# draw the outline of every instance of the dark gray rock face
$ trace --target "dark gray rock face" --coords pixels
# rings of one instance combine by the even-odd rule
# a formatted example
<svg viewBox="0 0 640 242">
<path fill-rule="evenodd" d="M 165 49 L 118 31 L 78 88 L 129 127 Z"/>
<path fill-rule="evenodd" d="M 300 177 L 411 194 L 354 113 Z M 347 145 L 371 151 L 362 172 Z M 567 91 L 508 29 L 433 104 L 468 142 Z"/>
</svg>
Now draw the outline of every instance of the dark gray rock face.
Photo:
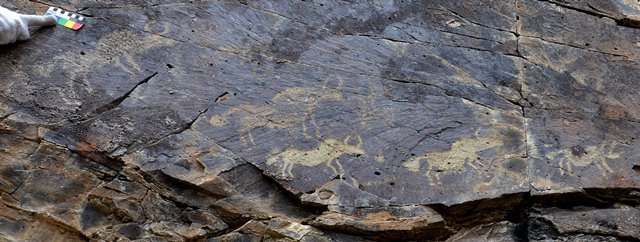
<svg viewBox="0 0 640 242">
<path fill-rule="evenodd" d="M 399 1 L 148 1 L 98 0 L 0 1 L 0 5 L 23 12 L 41 13 L 52 5 L 88 16 L 90 23 L 77 33 L 61 27 L 38 30 L 30 41 L 0 48 L 0 238 L 4 240 L 57 241 L 103 240 L 182 241 L 365 241 L 369 240 L 462 241 L 640 241 L 640 142 L 640 104 L 636 77 L 640 76 L 640 2 L 627 0 Z"/>
</svg>

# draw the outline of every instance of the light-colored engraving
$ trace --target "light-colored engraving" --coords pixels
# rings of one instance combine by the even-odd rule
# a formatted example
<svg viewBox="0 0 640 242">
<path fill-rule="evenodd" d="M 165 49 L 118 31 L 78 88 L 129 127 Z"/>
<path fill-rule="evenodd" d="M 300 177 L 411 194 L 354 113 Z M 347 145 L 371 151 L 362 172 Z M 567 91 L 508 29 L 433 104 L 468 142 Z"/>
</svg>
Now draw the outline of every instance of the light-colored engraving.
<svg viewBox="0 0 640 242">
<path fill-rule="evenodd" d="M 315 112 L 318 106 L 318 103 L 322 101 L 338 101 L 342 100 L 342 93 L 338 90 L 342 90 L 345 81 L 342 78 L 338 77 L 339 84 L 337 90 L 328 89 L 328 79 L 323 85 L 321 89 L 313 88 L 307 88 L 297 87 L 288 89 L 276 95 L 272 100 L 275 104 L 284 103 L 305 103 L 303 110 L 300 110 L 305 114 L 297 121 L 302 124 L 302 131 L 305 138 L 320 137 L 320 128 L 317 123 L 315 117 Z M 313 129 L 312 131 L 315 136 L 311 136 L 309 129 L 306 124 L 305 120 L 309 120 Z"/>
<path fill-rule="evenodd" d="M 239 105 L 231 108 L 219 115 L 215 115 L 211 117 L 210 122 L 214 127 L 224 126 L 230 124 L 230 120 L 237 119 L 240 124 L 241 139 L 245 142 L 255 143 L 251 134 L 251 130 L 261 127 L 290 130 L 300 127 L 305 138 L 316 138 L 320 137 L 320 127 L 317 123 L 315 116 L 315 112 L 320 102 L 330 101 L 337 102 L 342 101 L 342 92 L 340 91 L 344 83 L 342 79 L 338 78 L 339 83 L 337 89 L 328 88 L 328 81 L 325 81 L 322 88 L 295 87 L 286 89 L 274 96 L 269 104 L 261 105 Z"/>
<path fill-rule="evenodd" d="M 65 63 L 62 65 L 38 65 L 34 67 L 34 72 L 44 77 L 50 76 L 55 71 L 63 70 L 70 80 L 80 80 L 87 79 L 86 75 L 90 73 L 88 70 L 98 70 L 109 65 L 114 65 L 123 71 L 133 75 L 138 73 L 144 69 L 138 64 L 141 54 L 155 49 L 174 45 L 176 41 L 155 35 L 143 36 L 131 31 L 125 30 L 111 33 L 100 39 L 96 45 L 95 50 L 87 52 L 85 56 L 78 57 L 76 53 L 68 52 L 62 55 L 51 57 L 56 63 Z"/>
<path fill-rule="evenodd" d="M 380 106 L 381 105 L 375 102 L 380 102 L 381 98 L 384 93 L 381 80 L 375 80 L 371 78 L 367 78 L 368 84 L 369 94 L 365 96 L 358 98 L 358 106 L 359 104 L 358 113 L 359 117 L 360 127 L 363 131 L 367 131 L 372 129 L 372 127 L 375 127 L 374 123 L 384 122 L 388 126 L 392 127 L 397 126 L 393 121 L 393 116 L 394 112 L 390 111 L 388 106 L 381 110 Z"/>
<path fill-rule="evenodd" d="M 426 172 L 425 174 L 428 178 L 430 183 L 441 184 L 440 178 L 442 174 L 446 174 L 459 173 L 464 171 L 467 166 L 477 171 L 479 171 L 484 165 L 481 158 L 478 156 L 478 152 L 494 148 L 498 148 L 503 145 L 502 141 L 493 137 L 485 137 L 483 138 L 464 138 L 453 143 L 450 150 L 439 152 L 433 152 L 420 156 L 415 157 L 404 162 L 404 167 L 411 171 L 418 172 L 426 163 Z"/>
<path fill-rule="evenodd" d="M 267 164 L 272 166 L 277 165 L 281 166 L 281 175 L 285 177 L 293 177 L 292 168 L 296 165 L 300 165 L 308 167 L 317 166 L 325 163 L 335 174 L 339 174 L 344 171 L 341 163 L 339 162 L 338 158 L 344 154 L 359 155 L 365 155 L 366 153 L 363 147 L 363 142 L 361 136 L 347 136 L 344 140 L 340 141 L 332 138 L 326 139 L 320 142 L 319 146 L 314 149 L 308 150 L 302 150 L 295 148 L 290 148 L 280 153 L 272 155 L 267 158 Z M 331 163 L 335 160 L 335 166 Z"/>
<path fill-rule="evenodd" d="M 611 146 L 609 146 L 604 144 L 600 146 L 588 146 L 584 148 L 580 146 L 575 146 L 569 149 L 565 149 L 546 153 L 545 157 L 550 160 L 558 163 L 561 175 L 564 175 L 566 171 L 571 175 L 576 175 L 573 170 L 574 167 L 586 167 L 595 165 L 598 169 L 603 177 L 612 172 L 612 170 L 608 164 L 607 160 L 612 159 L 616 159 L 620 157 L 620 153 L 614 153 Z"/>
</svg>

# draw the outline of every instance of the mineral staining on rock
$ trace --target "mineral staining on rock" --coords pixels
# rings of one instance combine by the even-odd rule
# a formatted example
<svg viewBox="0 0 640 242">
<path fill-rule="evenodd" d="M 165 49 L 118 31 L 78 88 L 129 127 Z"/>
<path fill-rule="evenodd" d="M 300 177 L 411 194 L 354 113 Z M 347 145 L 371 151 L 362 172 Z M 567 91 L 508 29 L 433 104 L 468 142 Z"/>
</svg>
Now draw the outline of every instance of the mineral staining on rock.
<svg viewBox="0 0 640 242">
<path fill-rule="evenodd" d="M 12 2 L 0 0 L 0 5 L 25 12 L 42 12 L 52 5 L 90 16 L 88 26 L 78 33 L 59 28 L 41 29 L 31 41 L 0 48 L 0 198 L 0 238 L 8 240 L 163 240 L 176 241 L 283 240 L 287 241 L 422 240 L 474 241 L 483 240 L 616 240 L 639 239 L 633 218 L 638 214 L 640 174 L 638 148 L 639 124 L 637 82 L 640 35 L 637 3 L 630 1 L 484 1 L 388 1 L 382 2 L 296 1 L 284 3 L 273 1 L 86 1 Z"/>
</svg>

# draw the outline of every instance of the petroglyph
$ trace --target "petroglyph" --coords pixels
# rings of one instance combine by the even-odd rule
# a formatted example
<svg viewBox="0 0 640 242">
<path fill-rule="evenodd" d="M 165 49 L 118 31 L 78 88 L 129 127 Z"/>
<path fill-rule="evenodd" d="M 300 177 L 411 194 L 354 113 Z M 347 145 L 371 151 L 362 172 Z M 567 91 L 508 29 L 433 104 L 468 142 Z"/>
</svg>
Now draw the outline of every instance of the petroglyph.
<svg viewBox="0 0 640 242">
<path fill-rule="evenodd" d="M 478 171 L 484 166 L 483 160 L 478 154 L 478 152 L 494 148 L 499 148 L 504 145 L 501 140 L 493 136 L 479 138 L 464 138 L 454 142 L 450 150 L 439 152 L 434 152 L 428 153 L 422 156 L 415 157 L 404 162 L 404 167 L 411 171 L 419 172 L 423 165 L 426 164 L 426 170 L 425 174 L 431 183 L 441 184 L 440 178 L 443 174 L 460 173 L 464 171 L 466 166 Z"/>
<path fill-rule="evenodd" d="M 384 94 L 384 91 L 380 81 L 368 77 L 368 84 L 369 94 L 365 97 L 361 97 L 358 101 L 359 110 L 358 114 L 360 123 L 360 128 L 365 131 L 370 130 L 374 125 L 371 124 L 382 121 L 389 126 L 394 126 L 393 119 L 393 112 L 381 111 L 379 109 L 379 105 L 376 104 Z"/>
<path fill-rule="evenodd" d="M 99 40 L 97 44 L 96 49 L 79 58 L 73 53 L 69 52 L 59 56 L 55 56 L 51 59 L 65 63 L 65 65 L 59 66 L 54 66 L 44 65 L 35 67 L 35 71 L 40 75 L 47 78 L 54 71 L 60 69 L 64 70 L 67 75 L 68 73 L 70 79 L 77 80 L 82 80 L 89 72 L 86 67 L 91 67 L 95 69 L 99 69 L 109 65 L 113 65 L 130 74 L 135 74 L 143 69 L 139 63 L 139 54 L 147 52 L 157 48 L 165 47 L 174 45 L 175 41 L 153 35 L 145 37 L 141 36 L 131 31 L 119 31 L 107 35 Z"/>
<path fill-rule="evenodd" d="M 309 150 L 301 150 L 294 148 L 290 148 L 280 153 L 272 155 L 267 158 L 267 165 L 278 165 L 282 166 L 281 171 L 281 176 L 293 177 L 292 168 L 296 165 L 301 165 L 309 167 L 316 166 L 322 164 L 326 164 L 335 174 L 339 174 L 343 172 L 342 164 L 339 162 L 338 158 L 344 154 L 357 155 L 367 155 L 363 147 L 363 139 L 359 136 L 347 136 L 344 140 L 340 141 L 332 138 L 322 140 L 317 148 Z M 331 163 L 334 161 L 338 169 Z"/>
<path fill-rule="evenodd" d="M 259 127 L 267 127 L 277 129 L 284 129 L 291 130 L 300 127 L 305 138 L 316 138 L 320 137 L 320 128 L 317 123 L 314 115 L 319 103 L 325 101 L 329 101 L 338 102 L 342 100 L 342 93 L 340 90 L 345 82 L 340 77 L 337 89 L 328 88 L 329 81 L 325 82 L 322 88 L 317 88 L 295 87 L 284 90 L 273 97 L 271 104 L 261 105 L 240 105 L 231 108 L 220 115 L 215 115 L 210 119 L 210 123 L 215 127 L 223 126 L 229 124 L 229 119 L 239 117 L 241 138 L 246 142 L 255 143 L 251 135 L 251 131 Z"/>
<path fill-rule="evenodd" d="M 297 102 L 305 103 L 307 105 L 302 105 L 305 110 L 301 110 L 304 114 L 300 122 L 302 125 L 302 130 L 303 134 L 307 139 L 312 137 L 309 133 L 309 128 L 304 121 L 308 119 L 313 127 L 313 131 L 316 137 L 320 137 L 320 129 L 316 121 L 314 113 L 320 101 L 340 101 L 342 98 L 342 94 L 339 90 L 343 89 L 344 81 L 342 78 L 338 77 L 339 82 L 337 90 L 327 90 L 328 82 L 327 80 L 321 89 L 302 88 L 300 87 L 290 88 L 283 92 L 276 95 L 272 100 L 274 103 Z"/>
<path fill-rule="evenodd" d="M 615 159 L 620 157 L 620 153 L 614 153 L 611 145 L 603 144 L 600 147 L 596 146 L 587 146 L 586 148 L 578 145 L 574 146 L 569 149 L 560 150 L 560 151 L 549 152 L 544 156 L 553 162 L 557 162 L 558 166 L 559 166 L 561 175 L 564 175 L 566 171 L 571 175 L 575 175 L 573 171 L 573 167 L 586 167 L 595 165 L 600 171 L 602 176 L 606 176 L 607 174 L 612 172 L 612 170 L 609 166 L 607 160 L 610 159 Z"/>
</svg>

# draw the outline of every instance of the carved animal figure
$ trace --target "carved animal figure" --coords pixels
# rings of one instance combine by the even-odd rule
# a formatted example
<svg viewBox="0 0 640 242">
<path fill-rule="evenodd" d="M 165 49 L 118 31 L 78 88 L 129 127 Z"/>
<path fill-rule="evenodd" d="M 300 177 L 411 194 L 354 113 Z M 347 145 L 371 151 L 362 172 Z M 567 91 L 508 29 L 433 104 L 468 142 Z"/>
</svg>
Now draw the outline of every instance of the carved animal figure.
<svg viewBox="0 0 640 242">
<path fill-rule="evenodd" d="M 339 77 L 338 90 L 328 88 L 328 81 L 324 83 L 323 88 L 317 88 L 295 87 L 286 89 L 272 98 L 271 104 L 267 105 L 239 105 L 228 110 L 222 114 L 213 116 L 209 122 L 215 127 L 227 125 L 230 117 L 239 117 L 241 126 L 240 131 L 242 140 L 256 144 L 250 132 L 259 127 L 265 127 L 290 130 L 300 126 L 305 138 L 316 138 L 320 136 L 320 128 L 316 121 L 315 112 L 320 102 L 338 102 L 342 100 L 342 95 L 340 90 L 343 85 L 343 81 Z"/>
<path fill-rule="evenodd" d="M 478 166 L 483 167 L 482 159 L 478 156 L 478 152 L 496 147 L 502 146 L 502 141 L 488 137 L 486 138 L 465 138 L 454 142 L 450 150 L 442 152 L 434 152 L 428 153 L 422 156 L 415 157 L 404 162 L 404 167 L 412 171 L 418 172 L 424 163 L 427 165 L 425 174 L 428 178 L 430 183 L 441 183 L 440 178 L 441 174 L 447 174 L 461 172 L 468 166 L 475 170 L 479 170 Z"/>
<path fill-rule="evenodd" d="M 339 162 L 338 158 L 344 154 L 359 155 L 365 155 L 365 151 L 363 148 L 363 142 L 360 136 L 356 136 L 355 138 L 349 136 L 341 141 L 330 138 L 322 141 L 317 148 L 309 150 L 300 150 L 295 148 L 291 148 L 267 158 L 267 165 L 273 165 L 280 164 L 282 167 L 281 174 L 284 176 L 293 177 L 292 168 L 297 165 L 301 165 L 309 167 L 325 164 L 335 173 L 342 172 L 343 170 L 342 164 Z M 335 160 L 338 169 L 331 163 Z"/>
<path fill-rule="evenodd" d="M 574 175 L 573 168 L 576 167 L 584 167 L 594 165 L 598 168 L 602 175 L 604 176 L 608 173 L 612 172 L 612 170 L 609 166 L 607 160 L 619 158 L 620 154 L 612 152 L 605 144 L 600 147 L 594 146 L 588 146 L 584 148 L 580 146 L 575 146 L 568 150 L 567 149 L 548 153 L 546 154 L 546 158 L 553 161 L 558 162 L 561 175 L 565 175 L 565 171 L 573 175 Z"/>
</svg>

